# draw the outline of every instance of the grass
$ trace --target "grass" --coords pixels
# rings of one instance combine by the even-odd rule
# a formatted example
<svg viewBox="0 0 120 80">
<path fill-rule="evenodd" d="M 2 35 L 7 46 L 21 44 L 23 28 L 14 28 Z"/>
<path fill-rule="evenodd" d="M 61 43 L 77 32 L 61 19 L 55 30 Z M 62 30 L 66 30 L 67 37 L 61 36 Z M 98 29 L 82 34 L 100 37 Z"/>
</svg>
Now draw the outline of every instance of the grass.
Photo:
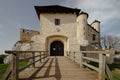
<svg viewBox="0 0 120 80">
<path fill-rule="evenodd" d="M 120 74 L 118 72 L 114 71 L 112 71 L 112 74 L 115 80 L 120 80 Z"/>
<path fill-rule="evenodd" d="M 115 72 L 115 69 L 120 69 L 120 63 L 112 63 L 114 64 L 109 64 L 109 67 L 115 80 L 120 80 L 120 72 L 119 74 L 116 70 Z"/>
<path fill-rule="evenodd" d="M 20 62 L 19 64 L 19 68 L 23 68 L 22 67 L 28 64 L 28 62 Z"/>
<path fill-rule="evenodd" d="M 7 69 L 9 65 L 10 64 L 0 64 L 0 79 L 1 79 Z M 28 62 L 20 62 L 19 65 L 20 68 L 28 64 Z"/>
<path fill-rule="evenodd" d="M 7 64 L 0 64 L 0 80 L 1 78 L 5 72 L 9 65 Z"/>
<path fill-rule="evenodd" d="M 115 80 L 120 80 L 120 72 L 119 74 L 116 70 L 115 72 L 115 69 L 120 69 L 120 63 L 114 63 L 112 64 L 108 64 L 109 67 L 113 76 Z M 94 65 L 92 66 L 98 67 L 99 65 L 99 64 L 95 62 L 91 62 L 88 64 Z"/>
</svg>

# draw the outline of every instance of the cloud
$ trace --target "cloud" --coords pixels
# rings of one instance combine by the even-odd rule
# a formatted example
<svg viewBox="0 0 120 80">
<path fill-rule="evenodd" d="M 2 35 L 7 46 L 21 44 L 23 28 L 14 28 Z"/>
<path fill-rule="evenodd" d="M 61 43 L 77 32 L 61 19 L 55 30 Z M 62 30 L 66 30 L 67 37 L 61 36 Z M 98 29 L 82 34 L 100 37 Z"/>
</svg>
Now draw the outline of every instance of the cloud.
<svg viewBox="0 0 120 80">
<path fill-rule="evenodd" d="M 115 18 L 119 13 L 120 12 L 119 7 L 116 7 L 120 5 L 120 0 L 91 0 L 93 1 L 89 0 L 73 0 L 75 1 L 71 0 L 67 0 L 67 1 L 61 3 L 61 4 L 66 5 L 71 7 L 75 7 L 79 8 L 83 11 L 85 11 L 89 13 L 91 18 L 94 19 L 92 18 L 96 18 L 102 21 L 104 20 L 104 22 L 105 22 L 114 17 Z M 119 17 L 120 19 L 120 16 Z"/>
<path fill-rule="evenodd" d="M 120 15 L 119 17 L 120 9 L 119 11 L 120 5 L 120 0 L 67 0 L 62 2 L 61 3 L 61 4 L 66 6 L 79 8 L 80 9 L 83 11 L 87 12 L 89 15 L 88 22 L 91 23 L 96 19 L 100 21 L 101 21 L 101 27 L 102 29 L 100 30 L 104 30 L 101 32 L 106 33 L 105 31 L 107 31 L 107 33 L 111 33 L 112 32 L 117 34 L 115 35 L 119 34 L 115 32 L 120 32 L 117 30 L 120 30 L 120 23 L 116 23 L 118 24 L 114 23 L 119 21 L 117 20 L 120 20 Z"/>
</svg>

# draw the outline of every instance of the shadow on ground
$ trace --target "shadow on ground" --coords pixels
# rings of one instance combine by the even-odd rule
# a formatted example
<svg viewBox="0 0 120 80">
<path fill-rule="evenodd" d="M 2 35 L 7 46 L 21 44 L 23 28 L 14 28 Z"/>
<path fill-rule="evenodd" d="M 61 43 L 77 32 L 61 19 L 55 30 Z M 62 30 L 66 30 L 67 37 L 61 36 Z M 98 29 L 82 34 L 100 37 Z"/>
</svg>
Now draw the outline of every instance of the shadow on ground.
<svg viewBox="0 0 120 80">
<path fill-rule="evenodd" d="M 43 78 L 47 78 L 52 77 L 56 78 L 56 80 L 60 80 L 62 76 L 60 70 L 60 68 L 57 57 L 55 55 L 55 58 L 49 59 L 49 58 L 44 62 L 45 63 L 40 66 L 41 67 L 36 67 L 34 68 L 39 68 L 28 78 L 22 78 L 18 80 L 30 80 Z M 43 68 L 46 67 L 47 68 L 44 74 L 44 76 L 36 77 L 38 73 L 40 73 L 42 69 Z M 50 75 L 50 71 L 52 67 L 56 68 L 55 69 L 55 74 L 54 75 Z M 49 62 L 49 65 L 45 66 L 48 62 Z M 53 66 L 51 65 L 53 64 L 55 63 L 55 66 Z M 54 61 L 55 59 L 55 62 Z"/>
</svg>

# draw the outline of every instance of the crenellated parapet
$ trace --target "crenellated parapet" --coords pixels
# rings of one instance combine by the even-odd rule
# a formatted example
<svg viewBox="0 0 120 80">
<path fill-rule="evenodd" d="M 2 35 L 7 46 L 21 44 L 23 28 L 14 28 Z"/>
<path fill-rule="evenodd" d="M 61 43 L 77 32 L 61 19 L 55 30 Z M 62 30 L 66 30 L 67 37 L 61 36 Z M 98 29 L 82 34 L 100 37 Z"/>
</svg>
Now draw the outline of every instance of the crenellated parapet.
<svg viewBox="0 0 120 80">
<path fill-rule="evenodd" d="M 41 33 L 39 31 L 26 29 L 21 28 L 20 31 L 20 41 L 30 41 L 33 36 L 38 35 Z"/>
</svg>

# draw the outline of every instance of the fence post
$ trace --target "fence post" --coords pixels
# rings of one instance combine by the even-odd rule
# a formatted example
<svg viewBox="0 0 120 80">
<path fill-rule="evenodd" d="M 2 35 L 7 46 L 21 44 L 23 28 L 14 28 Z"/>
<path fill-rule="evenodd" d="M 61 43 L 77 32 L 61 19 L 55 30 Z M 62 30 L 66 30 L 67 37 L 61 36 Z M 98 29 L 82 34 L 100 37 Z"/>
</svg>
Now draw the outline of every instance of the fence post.
<svg viewBox="0 0 120 80">
<path fill-rule="evenodd" d="M 44 62 L 46 59 L 46 52 L 44 50 Z"/>
<path fill-rule="evenodd" d="M 41 62 L 44 62 L 44 51 L 42 51 L 41 54 Z"/>
<path fill-rule="evenodd" d="M 71 52 L 69 52 L 69 58 L 72 59 L 71 56 Z"/>
<path fill-rule="evenodd" d="M 73 57 L 74 59 L 73 60 L 75 61 L 75 52 L 73 52 L 74 56 Z"/>
<path fill-rule="evenodd" d="M 32 64 L 33 62 L 32 67 L 35 67 L 35 52 L 32 52 L 32 58 L 33 56 L 32 60 Z"/>
<path fill-rule="evenodd" d="M 47 51 L 47 57 L 50 56 L 50 53 L 51 52 Z"/>
<path fill-rule="evenodd" d="M 40 63 L 41 61 L 41 52 L 39 52 L 40 58 Z"/>
<path fill-rule="evenodd" d="M 99 54 L 99 76 L 98 74 L 99 80 L 105 80 L 105 55 L 101 54 Z"/>
<path fill-rule="evenodd" d="M 19 53 L 14 53 L 16 54 L 12 53 L 13 57 L 13 59 L 12 63 L 13 67 L 11 68 L 13 68 L 12 72 L 13 76 L 13 80 L 18 80 L 19 75 L 18 77 L 19 70 L 18 72 L 19 66 Z"/>
<path fill-rule="evenodd" d="M 45 53 L 46 56 L 46 60 L 48 56 L 47 57 L 48 52 L 46 50 L 46 55 Z"/>
<path fill-rule="evenodd" d="M 83 54 L 84 53 L 80 52 L 80 68 L 84 68 L 83 67 L 82 61 L 83 62 L 82 56 L 83 58 Z"/>
<path fill-rule="evenodd" d="M 48 56 L 48 52 L 46 50 L 46 60 Z"/>
</svg>

